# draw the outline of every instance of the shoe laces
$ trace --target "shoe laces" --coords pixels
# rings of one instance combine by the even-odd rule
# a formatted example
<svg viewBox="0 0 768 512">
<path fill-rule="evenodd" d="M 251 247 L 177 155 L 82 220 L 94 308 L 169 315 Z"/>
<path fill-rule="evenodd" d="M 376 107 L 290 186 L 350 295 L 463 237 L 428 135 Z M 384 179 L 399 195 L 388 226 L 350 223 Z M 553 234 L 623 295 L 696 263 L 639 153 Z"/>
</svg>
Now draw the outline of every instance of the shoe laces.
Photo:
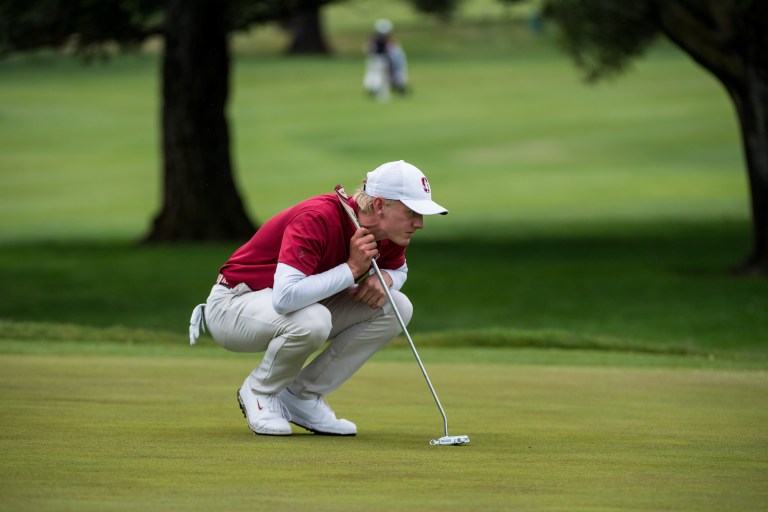
<svg viewBox="0 0 768 512">
<path fill-rule="evenodd" d="M 324 415 L 329 416 L 336 419 L 335 413 L 328 403 L 326 399 L 323 395 L 317 395 L 315 405 L 315 409 L 319 409 L 323 411 Z"/>
<path fill-rule="evenodd" d="M 282 402 L 276 395 L 268 395 L 267 406 L 270 412 L 281 414 L 286 420 L 290 421 L 292 416 L 290 412 L 287 408 Z"/>
</svg>

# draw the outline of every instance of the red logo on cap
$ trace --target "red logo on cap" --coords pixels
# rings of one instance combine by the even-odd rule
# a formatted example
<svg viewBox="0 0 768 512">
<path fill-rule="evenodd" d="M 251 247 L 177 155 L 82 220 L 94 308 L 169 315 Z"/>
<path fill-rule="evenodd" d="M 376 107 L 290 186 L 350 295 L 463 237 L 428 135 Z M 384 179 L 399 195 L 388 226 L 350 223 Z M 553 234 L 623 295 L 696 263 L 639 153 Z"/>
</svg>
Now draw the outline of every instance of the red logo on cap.
<svg viewBox="0 0 768 512">
<path fill-rule="evenodd" d="M 422 177 L 421 180 L 423 186 L 423 190 L 427 193 L 430 193 L 430 188 L 429 183 L 426 177 Z"/>
</svg>

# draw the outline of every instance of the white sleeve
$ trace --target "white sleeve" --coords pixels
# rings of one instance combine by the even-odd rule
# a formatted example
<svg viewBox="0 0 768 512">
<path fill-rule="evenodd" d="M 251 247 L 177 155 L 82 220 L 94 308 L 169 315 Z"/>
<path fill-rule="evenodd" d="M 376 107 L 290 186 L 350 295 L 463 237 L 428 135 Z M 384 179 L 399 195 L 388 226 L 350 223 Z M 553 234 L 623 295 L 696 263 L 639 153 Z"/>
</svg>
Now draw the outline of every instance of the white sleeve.
<svg viewBox="0 0 768 512">
<path fill-rule="evenodd" d="M 354 277 L 349 266 L 345 263 L 319 274 L 308 276 L 295 268 L 283 263 L 278 263 L 274 278 L 273 293 L 273 307 L 278 314 L 286 314 L 318 302 L 354 285 Z"/>
<path fill-rule="evenodd" d="M 407 278 L 407 272 L 408 270 L 406 262 L 401 267 L 395 270 L 386 269 L 381 272 L 387 272 L 390 276 L 392 278 L 393 284 L 390 288 L 396 290 L 400 290 L 404 284 Z"/>
</svg>

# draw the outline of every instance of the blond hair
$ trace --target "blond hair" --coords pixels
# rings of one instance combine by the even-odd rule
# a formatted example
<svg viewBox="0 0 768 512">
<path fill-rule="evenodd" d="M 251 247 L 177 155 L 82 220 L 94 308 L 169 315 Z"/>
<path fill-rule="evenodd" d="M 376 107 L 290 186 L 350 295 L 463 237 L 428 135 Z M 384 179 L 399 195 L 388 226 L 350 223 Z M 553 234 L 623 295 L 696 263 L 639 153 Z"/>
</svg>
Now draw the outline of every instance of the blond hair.
<svg viewBox="0 0 768 512">
<path fill-rule="evenodd" d="M 374 208 L 373 203 L 375 197 L 368 194 L 364 191 L 365 179 L 362 187 L 358 188 L 353 197 L 359 208 L 360 213 L 370 214 L 374 213 L 373 208 Z M 392 204 L 393 200 L 384 198 L 383 197 L 384 205 L 388 207 Z"/>
</svg>

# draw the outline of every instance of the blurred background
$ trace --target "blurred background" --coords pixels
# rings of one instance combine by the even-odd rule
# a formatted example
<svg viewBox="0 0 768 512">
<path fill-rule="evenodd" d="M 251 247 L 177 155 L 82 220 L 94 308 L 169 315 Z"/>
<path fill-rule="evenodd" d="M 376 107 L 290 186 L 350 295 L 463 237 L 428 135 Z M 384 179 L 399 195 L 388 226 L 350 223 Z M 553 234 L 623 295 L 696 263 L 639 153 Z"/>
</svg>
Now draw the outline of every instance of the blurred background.
<svg viewBox="0 0 768 512">
<path fill-rule="evenodd" d="M 111 2 L 114 9 L 77 17 L 63 0 L 40 11 L 39 2 L 8 2 L 1 12 L 6 30 L 0 71 L 0 318 L 15 337 L 58 336 L 69 325 L 142 329 L 184 335 L 191 307 L 204 301 L 220 266 L 259 224 L 289 205 L 342 184 L 352 192 L 366 173 L 385 161 L 403 159 L 420 167 L 430 179 L 434 199 L 451 210 L 447 217 L 429 218 L 409 249 L 410 276 L 406 289 L 418 308 L 411 327 L 436 344 L 470 343 L 588 347 L 709 354 L 725 350 L 766 356 L 768 288 L 753 260 L 750 273 L 731 272 L 752 255 L 754 240 L 748 177 L 738 115 L 721 81 L 647 20 L 650 7 L 621 8 L 622 2 L 348 0 L 333 2 L 237 2 L 185 10 L 182 2 L 169 1 L 162 11 L 151 2 Z M 408 93 L 377 100 L 363 88 L 367 46 L 378 19 L 387 19 L 408 60 Z M 595 27 L 613 27 L 604 34 L 611 51 L 600 51 L 582 35 Z M 568 5 L 580 8 L 587 21 L 576 17 Z"/>
</svg>

